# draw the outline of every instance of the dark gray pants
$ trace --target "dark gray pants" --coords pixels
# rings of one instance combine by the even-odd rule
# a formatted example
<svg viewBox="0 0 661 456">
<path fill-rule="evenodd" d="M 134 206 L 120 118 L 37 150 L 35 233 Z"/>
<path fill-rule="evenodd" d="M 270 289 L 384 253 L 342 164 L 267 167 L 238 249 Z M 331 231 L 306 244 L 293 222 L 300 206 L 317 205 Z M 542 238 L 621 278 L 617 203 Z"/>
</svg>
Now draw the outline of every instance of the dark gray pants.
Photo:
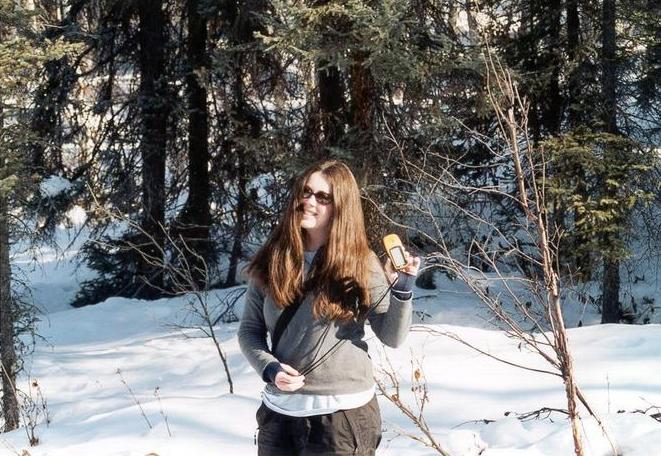
<svg viewBox="0 0 661 456">
<path fill-rule="evenodd" d="M 301 417 L 293 417 L 280 414 L 269 409 L 263 403 L 259 408 L 256 415 L 258 426 L 258 456 L 297 456 L 318 455 L 339 456 L 358 455 L 362 456 L 373 455 L 381 440 L 381 423 L 380 410 L 375 396 L 371 401 L 365 405 L 354 409 L 338 411 L 330 414 Z"/>
</svg>

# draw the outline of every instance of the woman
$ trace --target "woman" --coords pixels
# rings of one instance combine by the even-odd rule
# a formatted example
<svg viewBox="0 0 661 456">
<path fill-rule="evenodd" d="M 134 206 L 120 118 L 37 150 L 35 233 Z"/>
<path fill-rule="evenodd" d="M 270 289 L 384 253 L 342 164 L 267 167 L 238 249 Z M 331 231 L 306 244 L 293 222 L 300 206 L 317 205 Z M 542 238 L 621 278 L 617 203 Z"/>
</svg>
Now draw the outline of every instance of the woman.
<svg viewBox="0 0 661 456">
<path fill-rule="evenodd" d="M 368 247 L 358 186 L 349 168 L 340 161 L 327 161 L 308 168 L 295 182 L 289 204 L 281 221 L 247 268 L 250 280 L 238 336 L 241 349 L 253 367 L 267 383 L 262 394 L 263 402 L 257 413 L 259 455 L 373 455 L 381 439 L 381 421 L 367 344 L 364 340 L 364 321 L 368 320 L 376 336 L 388 346 L 397 347 L 406 337 L 411 323 L 412 287 L 421 260 L 406 253 L 408 263 L 403 272 L 395 273 L 388 259 L 383 270 L 376 255 Z M 277 338 L 270 349 L 267 343 L 266 332 Z"/>
</svg>

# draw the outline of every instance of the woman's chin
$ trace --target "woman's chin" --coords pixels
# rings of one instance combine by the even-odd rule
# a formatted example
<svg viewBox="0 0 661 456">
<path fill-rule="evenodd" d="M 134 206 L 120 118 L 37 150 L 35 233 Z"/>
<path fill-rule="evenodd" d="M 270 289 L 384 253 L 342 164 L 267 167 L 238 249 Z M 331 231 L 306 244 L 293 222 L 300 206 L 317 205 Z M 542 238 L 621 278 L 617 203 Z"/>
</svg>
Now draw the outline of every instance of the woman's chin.
<svg viewBox="0 0 661 456">
<path fill-rule="evenodd" d="M 306 229 L 313 229 L 317 227 L 316 221 L 303 221 L 301 224 L 301 228 Z"/>
</svg>

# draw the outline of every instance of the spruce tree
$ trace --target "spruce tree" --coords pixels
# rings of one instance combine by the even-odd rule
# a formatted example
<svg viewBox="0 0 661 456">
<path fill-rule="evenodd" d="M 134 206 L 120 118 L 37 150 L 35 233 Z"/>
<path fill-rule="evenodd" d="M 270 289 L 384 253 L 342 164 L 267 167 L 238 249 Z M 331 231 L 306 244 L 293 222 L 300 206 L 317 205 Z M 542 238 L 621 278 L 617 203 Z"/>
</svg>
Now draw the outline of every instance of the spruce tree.
<svg viewBox="0 0 661 456">
<path fill-rule="evenodd" d="M 16 350 L 19 312 L 18 304 L 12 293 L 12 268 L 11 261 L 12 227 L 10 214 L 22 209 L 21 204 L 27 187 L 36 184 L 32 180 L 29 164 L 25 159 L 28 146 L 33 139 L 31 132 L 26 126 L 30 113 L 31 84 L 39 78 L 44 62 L 61 58 L 69 49 L 61 43 L 37 40 L 40 32 L 34 28 L 39 19 L 34 13 L 24 10 L 19 2 L 11 0 L 0 0 L 0 356 L 2 384 L 2 409 L 6 432 L 19 427 L 19 407 L 16 380 L 20 367 L 20 360 Z"/>
</svg>

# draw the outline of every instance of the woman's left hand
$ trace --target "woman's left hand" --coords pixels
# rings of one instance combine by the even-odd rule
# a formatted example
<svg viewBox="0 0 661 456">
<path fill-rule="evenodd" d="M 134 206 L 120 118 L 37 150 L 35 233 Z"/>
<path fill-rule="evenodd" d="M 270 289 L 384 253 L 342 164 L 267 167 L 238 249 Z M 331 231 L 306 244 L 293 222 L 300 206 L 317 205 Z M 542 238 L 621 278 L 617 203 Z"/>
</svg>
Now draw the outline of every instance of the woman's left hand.
<svg viewBox="0 0 661 456">
<path fill-rule="evenodd" d="M 413 276 L 417 276 L 421 261 L 420 257 L 415 256 L 411 256 L 409 252 L 404 248 L 404 253 L 407 264 L 401 271 L 402 272 Z M 387 257 L 385 264 L 385 270 L 390 283 L 394 282 L 397 278 L 397 272 L 392 265 L 389 257 Z"/>
</svg>

